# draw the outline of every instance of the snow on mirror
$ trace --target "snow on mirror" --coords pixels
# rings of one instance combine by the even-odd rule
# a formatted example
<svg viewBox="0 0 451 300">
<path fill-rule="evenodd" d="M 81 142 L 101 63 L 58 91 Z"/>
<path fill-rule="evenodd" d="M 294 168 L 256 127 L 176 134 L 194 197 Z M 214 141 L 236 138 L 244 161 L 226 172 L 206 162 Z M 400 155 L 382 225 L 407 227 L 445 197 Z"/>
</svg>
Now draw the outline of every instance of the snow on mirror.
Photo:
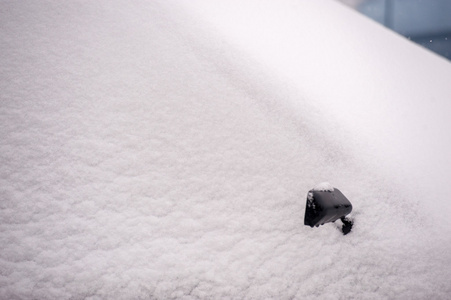
<svg viewBox="0 0 451 300">
<path fill-rule="evenodd" d="M 323 225 L 330 222 L 334 222 L 339 219 L 343 222 L 342 231 L 344 235 L 348 234 L 351 230 L 353 225 L 353 221 L 346 217 L 352 210 L 352 205 L 348 199 L 341 193 L 341 191 L 331 186 L 329 183 L 325 182 L 318 185 L 309 191 L 307 197 L 304 224 L 311 227 Z"/>
</svg>

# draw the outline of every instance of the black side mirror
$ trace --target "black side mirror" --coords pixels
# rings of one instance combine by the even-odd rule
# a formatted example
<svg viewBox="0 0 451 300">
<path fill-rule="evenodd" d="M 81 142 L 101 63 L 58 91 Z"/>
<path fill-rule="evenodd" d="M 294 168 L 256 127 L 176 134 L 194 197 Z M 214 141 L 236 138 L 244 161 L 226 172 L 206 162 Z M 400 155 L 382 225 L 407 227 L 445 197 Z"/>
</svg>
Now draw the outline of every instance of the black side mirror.
<svg viewBox="0 0 451 300">
<path fill-rule="evenodd" d="M 343 222 L 342 230 L 345 235 L 351 231 L 353 222 L 345 217 L 347 215 L 352 211 L 352 205 L 348 199 L 341 193 L 341 191 L 335 188 L 330 187 L 326 189 L 313 189 L 308 192 L 306 206 L 304 224 L 311 227 L 322 225 L 329 222 L 334 222 L 339 219 Z"/>
</svg>

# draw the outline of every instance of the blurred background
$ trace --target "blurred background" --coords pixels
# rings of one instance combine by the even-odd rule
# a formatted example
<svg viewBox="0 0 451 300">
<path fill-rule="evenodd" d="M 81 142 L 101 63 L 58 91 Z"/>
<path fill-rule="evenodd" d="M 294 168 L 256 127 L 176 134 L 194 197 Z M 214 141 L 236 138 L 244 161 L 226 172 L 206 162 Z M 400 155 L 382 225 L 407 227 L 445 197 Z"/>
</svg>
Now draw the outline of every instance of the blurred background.
<svg viewBox="0 0 451 300">
<path fill-rule="evenodd" d="M 353 8 L 365 15 L 413 41 L 450 60 L 451 60 L 451 0 L 338 0 Z"/>
</svg>

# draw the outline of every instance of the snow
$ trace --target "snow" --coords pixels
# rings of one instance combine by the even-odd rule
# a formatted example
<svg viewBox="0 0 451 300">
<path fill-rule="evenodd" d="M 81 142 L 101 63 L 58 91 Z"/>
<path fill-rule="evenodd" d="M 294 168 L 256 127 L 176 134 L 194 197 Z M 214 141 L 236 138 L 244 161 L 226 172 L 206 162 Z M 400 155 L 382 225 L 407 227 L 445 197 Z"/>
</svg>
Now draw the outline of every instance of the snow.
<svg viewBox="0 0 451 300">
<path fill-rule="evenodd" d="M 450 205 L 451 141 L 449 120 L 451 64 L 332 1 L 120 1 L 47 1 L 0 2 L 0 247 L 0 299 L 216 299 L 220 298 L 329 299 L 448 299 L 451 292 L 451 240 Z M 332 223 L 313 229 L 303 225 L 305 198 L 310 188 L 327 179 L 353 203 L 353 231 L 345 237 Z"/>
<path fill-rule="evenodd" d="M 318 184 L 311 190 L 314 191 L 328 191 L 332 192 L 334 191 L 334 187 L 328 182 L 322 182 Z"/>
</svg>

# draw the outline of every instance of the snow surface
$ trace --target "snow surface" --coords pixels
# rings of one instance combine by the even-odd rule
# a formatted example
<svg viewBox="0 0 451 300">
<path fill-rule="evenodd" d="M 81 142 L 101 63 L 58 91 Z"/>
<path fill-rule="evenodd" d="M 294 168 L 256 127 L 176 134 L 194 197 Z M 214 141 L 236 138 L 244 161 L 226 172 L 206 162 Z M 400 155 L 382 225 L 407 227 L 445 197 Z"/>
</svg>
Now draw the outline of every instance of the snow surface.
<svg viewBox="0 0 451 300">
<path fill-rule="evenodd" d="M 450 152 L 451 65 L 445 60 L 409 42 L 335 2 L 326 0 L 236 1 L 120 1 L 8 1 L 0 1 L 0 223 L 0 299 L 228 299 L 426 299 L 449 299 L 451 294 Z M 332 223 L 314 229 L 303 225 L 306 196 L 312 186 L 327 179 L 353 202 L 353 231 L 345 237 Z"/>
<path fill-rule="evenodd" d="M 322 182 L 318 184 L 311 190 L 314 191 L 328 191 L 332 192 L 334 191 L 334 187 L 328 182 Z"/>
</svg>

